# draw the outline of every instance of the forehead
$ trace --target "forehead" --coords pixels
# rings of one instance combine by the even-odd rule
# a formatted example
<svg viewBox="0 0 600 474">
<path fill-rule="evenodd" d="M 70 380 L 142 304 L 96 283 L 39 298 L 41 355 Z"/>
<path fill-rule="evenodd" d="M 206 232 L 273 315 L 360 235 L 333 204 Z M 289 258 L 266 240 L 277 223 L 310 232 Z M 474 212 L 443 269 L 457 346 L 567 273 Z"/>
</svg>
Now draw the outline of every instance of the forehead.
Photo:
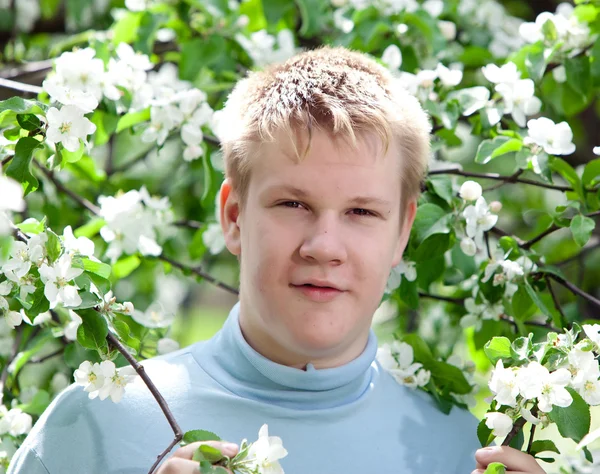
<svg viewBox="0 0 600 474">
<path fill-rule="evenodd" d="M 335 138 L 324 132 L 313 132 L 307 154 L 303 155 L 309 140 L 304 137 L 296 140 L 280 136 L 273 142 L 262 144 L 255 154 L 251 166 L 250 188 L 263 189 L 268 186 L 289 185 L 309 191 L 327 186 L 336 192 L 348 194 L 355 190 L 357 193 L 367 191 L 371 194 L 379 194 L 382 199 L 393 199 L 400 191 L 400 159 L 394 145 L 385 150 L 382 141 L 374 134 L 363 134 L 357 138 L 356 146 L 340 138 Z M 293 149 L 296 143 L 298 153 Z"/>
</svg>

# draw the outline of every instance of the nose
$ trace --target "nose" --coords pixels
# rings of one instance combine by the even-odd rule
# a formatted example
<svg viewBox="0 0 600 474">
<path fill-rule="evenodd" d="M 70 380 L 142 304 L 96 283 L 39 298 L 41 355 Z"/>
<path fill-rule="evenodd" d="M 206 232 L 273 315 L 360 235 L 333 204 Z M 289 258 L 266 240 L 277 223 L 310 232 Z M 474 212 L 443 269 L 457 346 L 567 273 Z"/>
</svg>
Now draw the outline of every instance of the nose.
<svg viewBox="0 0 600 474">
<path fill-rule="evenodd" d="M 345 262 L 347 257 L 347 252 L 343 237 L 343 233 L 342 224 L 336 216 L 331 215 L 321 215 L 306 227 L 306 233 L 299 251 L 301 257 L 305 260 L 312 263 L 339 265 Z"/>
</svg>

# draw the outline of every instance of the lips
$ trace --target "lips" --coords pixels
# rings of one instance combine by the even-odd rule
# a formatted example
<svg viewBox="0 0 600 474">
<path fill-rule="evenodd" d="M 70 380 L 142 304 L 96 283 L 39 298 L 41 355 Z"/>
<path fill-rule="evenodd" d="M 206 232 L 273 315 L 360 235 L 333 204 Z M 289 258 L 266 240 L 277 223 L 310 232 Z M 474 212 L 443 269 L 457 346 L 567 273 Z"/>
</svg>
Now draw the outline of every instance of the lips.
<svg viewBox="0 0 600 474">
<path fill-rule="evenodd" d="M 312 281 L 298 284 L 290 284 L 290 287 L 303 296 L 301 297 L 317 303 L 327 303 L 335 300 L 343 294 L 344 290 L 340 289 L 334 284 L 330 282 L 319 281 L 317 282 Z"/>
<path fill-rule="evenodd" d="M 340 287 L 330 282 L 326 281 L 317 281 L 311 280 L 296 284 L 292 283 L 292 286 L 301 287 L 305 287 L 319 289 L 330 289 L 334 290 L 343 291 Z"/>
</svg>

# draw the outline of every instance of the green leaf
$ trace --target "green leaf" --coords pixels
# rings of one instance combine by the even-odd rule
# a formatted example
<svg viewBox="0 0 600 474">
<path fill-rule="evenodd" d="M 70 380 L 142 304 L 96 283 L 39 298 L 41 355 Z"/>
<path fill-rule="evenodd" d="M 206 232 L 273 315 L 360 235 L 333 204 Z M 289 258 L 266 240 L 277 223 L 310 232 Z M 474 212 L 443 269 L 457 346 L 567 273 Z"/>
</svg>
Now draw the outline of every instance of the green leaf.
<svg viewBox="0 0 600 474">
<path fill-rule="evenodd" d="M 327 3 L 320 0 L 295 0 L 300 12 L 302 20 L 302 24 L 299 32 L 301 36 L 309 38 L 314 36 L 321 32 L 325 26 L 327 21 L 327 16 L 326 12 L 328 5 Z"/>
<path fill-rule="evenodd" d="M 215 64 L 227 50 L 225 38 L 219 34 L 214 34 L 204 38 L 196 38 L 182 44 L 181 47 L 180 73 L 181 80 L 195 81 L 203 68 L 208 67 Z"/>
<path fill-rule="evenodd" d="M 531 48 L 525 58 L 525 66 L 530 77 L 534 82 L 538 82 L 543 76 L 546 69 L 546 60 L 544 56 L 544 49 L 543 45 L 539 44 L 535 44 L 530 46 Z"/>
<path fill-rule="evenodd" d="M 24 137 L 19 139 L 15 147 L 15 154 L 8 167 L 6 170 L 6 175 L 25 185 L 25 195 L 37 189 L 39 184 L 37 179 L 31 174 L 30 168 L 33 152 L 36 148 L 40 148 L 43 146 L 39 141 L 32 137 Z"/>
<path fill-rule="evenodd" d="M 582 177 L 582 184 L 586 187 L 598 181 L 598 179 L 596 179 L 600 177 L 600 157 L 599 159 L 595 159 L 587 163 L 585 166 Z"/>
<path fill-rule="evenodd" d="M 484 351 L 487 356 L 494 366 L 499 359 L 511 359 L 511 342 L 508 338 L 504 337 L 495 337 L 490 341 L 488 341 L 484 347 Z"/>
<path fill-rule="evenodd" d="M 13 111 L 17 113 L 25 113 L 34 111 L 44 112 L 49 108 L 41 102 L 24 99 L 20 97 L 13 97 L 11 98 L 0 102 L 0 113 L 8 110 Z"/>
<path fill-rule="evenodd" d="M 437 233 L 429 236 L 420 244 L 413 255 L 413 259 L 417 262 L 427 261 L 444 255 L 443 254 L 447 251 L 450 246 L 450 235 L 448 234 Z"/>
<path fill-rule="evenodd" d="M 591 421 L 589 405 L 584 400 L 573 388 L 567 388 L 573 399 L 571 405 L 567 407 L 562 407 L 554 406 L 552 410 L 548 413 L 549 419 L 555 423 L 561 435 L 566 438 L 570 438 L 576 442 L 581 441 L 585 435 L 589 432 Z"/>
<path fill-rule="evenodd" d="M 108 332 L 108 326 L 104 317 L 94 310 L 88 309 L 82 311 L 78 311 L 78 313 L 82 319 L 82 324 L 78 327 L 77 334 L 77 341 L 84 347 L 88 349 L 93 349 L 100 350 L 107 346 L 106 339 Z"/>
<path fill-rule="evenodd" d="M 580 55 L 565 60 L 564 64 L 566 72 L 566 80 L 570 87 L 586 99 L 592 94 L 592 82 L 590 60 L 589 56 L 585 55 Z"/>
<path fill-rule="evenodd" d="M 110 137 L 115 131 L 119 121 L 119 117 L 99 109 L 96 109 L 90 120 L 96 125 L 96 130 L 94 133 L 94 144 L 97 146 L 103 145 L 109 141 Z"/>
<path fill-rule="evenodd" d="M 486 420 L 484 419 L 478 424 L 477 431 L 477 435 L 480 443 L 482 447 L 488 446 L 495 438 L 493 434 L 491 429 L 486 425 Z"/>
<path fill-rule="evenodd" d="M 76 163 L 82 158 L 85 147 L 82 141 L 80 141 L 80 146 L 76 151 L 72 152 L 63 147 L 57 147 L 57 154 L 60 153 L 59 161 L 67 163 Z"/>
<path fill-rule="evenodd" d="M 119 120 L 116 127 L 116 133 L 119 133 L 124 130 L 132 127 L 137 124 L 148 121 L 151 119 L 150 109 L 149 107 L 140 111 L 130 112 L 122 116 Z"/>
<path fill-rule="evenodd" d="M 592 232 L 595 228 L 595 221 L 588 217 L 578 214 L 571 221 L 570 228 L 574 239 L 577 244 L 582 247 L 588 242 L 591 236 Z"/>
<path fill-rule="evenodd" d="M 64 356 L 65 364 L 69 367 L 73 369 L 77 369 L 80 365 L 84 361 L 88 360 L 93 363 L 102 361 L 101 360 L 97 352 L 83 348 L 80 344 L 75 343 L 71 343 L 65 347 Z"/>
<path fill-rule="evenodd" d="M 554 157 L 550 163 L 550 168 L 558 173 L 565 178 L 565 179 L 574 189 L 583 200 L 585 196 L 583 189 L 582 181 L 581 180 L 571 165 L 564 160 L 558 157 Z"/>
<path fill-rule="evenodd" d="M 526 290 L 529 295 L 540 310 L 547 316 L 552 317 L 553 315 L 544 303 L 542 299 L 531 285 L 527 279 L 524 280 Z"/>
<path fill-rule="evenodd" d="M 189 444 L 194 442 L 213 441 L 221 441 L 221 438 L 219 436 L 212 432 L 204 430 L 192 430 L 186 432 L 183 436 L 183 444 Z"/>
<path fill-rule="evenodd" d="M 54 337 L 51 333 L 43 333 L 28 345 L 31 347 L 28 350 L 18 353 L 8 369 L 10 374 L 15 377 L 26 363 L 35 355 L 36 355 L 42 351 Z"/>
<path fill-rule="evenodd" d="M 532 339 L 528 337 L 519 337 L 514 340 L 511 344 L 511 357 L 517 361 L 524 360 L 528 359 L 533 349 Z"/>
<path fill-rule="evenodd" d="M 100 276 L 101 277 L 107 279 L 111 276 L 111 266 L 107 264 L 101 262 L 97 262 L 92 260 L 88 258 L 81 258 L 81 262 L 83 263 L 83 268 L 87 271 Z"/>
<path fill-rule="evenodd" d="M 38 221 L 34 218 L 29 218 L 22 222 L 15 226 L 25 233 L 39 234 L 45 230 L 46 226 L 46 217 L 44 217 L 41 222 Z"/>
<path fill-rule="evenodd" d="M 126 12 L 112 27 L 112 42 L 116 47 L 120 42 L 128 43 L 132 43 L 136 38 L 142 16 L 142 12 Z"/>
<path fill-rule="evenodd" d="M 120 259 L 113 265 L 112 269 L 112 273 L 115 279 L 119 280 L 126 277 L 132 272 L 138 268 L 141 263 L 140 258 L 136 255 L 130 255 Z"/>
<path fill-rule="evenodd" d="M 22 409 L 23 412 L 33 415 L 39 416 L 43 413 L 50 403 L 51 399 L 49 394 L 46 390 L 40 389 L 42 390 L 37 391 L 29 403 L 25 404 L 20 404 L 15 407 Z"/>
<path fill-rule="evenodd" d="M 79 295 L 82 301 L 77 307 L 73 308 L 78 310 L 81 309 L 93 308 L 103 301 L 95 294 L 87 290 L 83 291 L 79 291 Z"/>
<path fill-rule="evenodd" d="M 592 60 L 590 70 L 591 78 L 592 76 L 593 86 L 596 88 L 600 86 L 600 35 L 596 40 L 591 50 L 591 56 Z"/>
<path fill-rule="evenodd" d="M 488 465 L 484 473 L 485 474 L 505 474 L 506 472 L 506 467 L 504 464 L 497 462 L 493 462 Z"/>
<path fill-rule="evenodd" d="M 220 450 L 211 446 L 207 445 L 200 445 L 193 455 L 193 460 L 199 462 L 206 461 L 212 464 L 216 463 L 224 459 L 224 457 Z"/>
<path fill-rule="evenodd" d="M 266 19 L 269 24 L 275 25 L 283 18 L 291 12 L 295 12 L 296 10 L 294 2 L 287 0 L 262 0 L 263 9 L 264 13 Z"/>
<path fill-rule="evenodd" d="M 433 175 L 428 177 L 428 181 L 436 194 L 446 201 L 450 205 L 452 201 L 454 196 L 452 185 L 452 181 L 449 176 L 437 175 Z"/>
<path fill-rule="evenodd" d="M 529 453 L 534 456 L 542 452 L 553 452 L 559 454 L 561 453 L 553 441 L 549 440 L 537 440 L 533 442 Z"/>
<path fill-rule="evenodd" d="M 431 203 L 426 203 L 418 207 L 417 214 L 413 226 L 413 231 L 415 232 L 416 244 L 419 244 L 429 236 L 436 233 L 446 233 L 451 232 L 448 223 L 448 213 L 440 207 Z"/>
<path fill-rule="evenodd" d="M 46 231 L 48 238 L 46 245 L 46 249 L 48 257 L 50 263 L 54 263 L 59 257 L 61 253 L 62 249 L 61 243 L 59 237 L 49 228 L 47 228 Z"/>
<path fill-rule="evenodd" d="M 73 231 L 75 237 L 79 238 L 80 237 L 85 237 L 90 238 L 96 235 L 99 231 L 106 223 L 104 219 L 100 218 L 94 218 L 87 223 L 81 226 Z"/>
<path fill-rule="evenodd" d="M 520 139 L 505 137 L 507 136 L 498 136 L 491 140 L 486 140 L 482 141 L 478 148 L 475 160 L 478 163 L 485 164 L 493 159 L 508 153 L 521 150 L 522 146 L 522 142 Z"/>
<path fill-rule="evenodd" d="M 406 305 L 413 309 L 417 309 L 419 305 L 419 301 L 418 288 L 417 281 L 410 282 L 406 278 L 402 278 L 400 286 L 397 291 L 400 298 Z"/>
<path fill-rule="evenodd" d="M 431 372 L 431 376 L 435 381 L 436 385 L 439 386 L 442 391 L 446 391 L 458 394 L 466 394 L 472 392 L 472 387 L 466 379 L 462 370 L 455 366 L 441 361 L 432 361 L 434 362 L 424 363 L 423 367 Z"/>
<path fill-rule="evenodd" d="M 17 120 L 20 126 L 24 129 L 29 131 L 33 131 L 39 129 L 41 125 L 41 122 L 37 116 L 28 112 L 27 114 L 17 114 Z"/>
</svg>

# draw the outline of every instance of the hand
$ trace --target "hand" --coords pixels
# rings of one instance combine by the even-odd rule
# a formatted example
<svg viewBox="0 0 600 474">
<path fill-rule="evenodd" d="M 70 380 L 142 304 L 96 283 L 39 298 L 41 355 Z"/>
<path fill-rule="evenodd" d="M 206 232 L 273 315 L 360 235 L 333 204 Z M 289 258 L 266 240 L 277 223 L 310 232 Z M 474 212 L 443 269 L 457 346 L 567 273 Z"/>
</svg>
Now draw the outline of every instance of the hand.
<svg viewBox="0 0 600 474">
<path fill-rule="evenodd" d="M 476 452 L 475 457 L 477 463 L 476 468 L 471 474 L 483 474 L 488 465 L 493 462 L 499 462 L 505 465 L 508 473 L 517 474 L 547 474 L 539 465 L 533 456 L 510 447 L 504 446 L 492 446 L 480 449 Z"/>
<path fill-rule="evenodd" d="M 165 461 L 159 468 L 156 474 L 198 474 L 200 471 L 198 462 L 192 460 L 194 453 L 199 446 L 203 444 L 208 445 L 220 450 L 222 454 L 231 458 L 237 454 L 239 449 L 238 445 L 231 443 L 219 441 L 207 441 L 205 442 L 196 442 L 177 449 L 172 456 Z"/>
</svg>

